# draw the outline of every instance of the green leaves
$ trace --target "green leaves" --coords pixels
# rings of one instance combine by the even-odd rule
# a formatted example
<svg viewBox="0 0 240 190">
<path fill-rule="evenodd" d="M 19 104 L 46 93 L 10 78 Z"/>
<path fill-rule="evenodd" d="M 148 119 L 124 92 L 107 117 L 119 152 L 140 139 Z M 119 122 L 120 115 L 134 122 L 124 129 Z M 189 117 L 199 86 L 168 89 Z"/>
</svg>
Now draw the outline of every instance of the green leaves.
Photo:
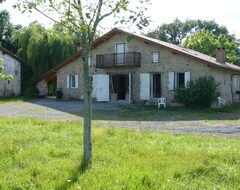
<svg viewBox="0 0 240 190">
<path fill-rule="evenodd" d="M 13 79 L 13 76 L 11 75 L 7 75 L 3 73 L 4 69 L 3 65 L 2 67 L 1 64 L 3 60 L 0 58 L 0 79 L 4 79 L 9 80 Z"/>
</svg>

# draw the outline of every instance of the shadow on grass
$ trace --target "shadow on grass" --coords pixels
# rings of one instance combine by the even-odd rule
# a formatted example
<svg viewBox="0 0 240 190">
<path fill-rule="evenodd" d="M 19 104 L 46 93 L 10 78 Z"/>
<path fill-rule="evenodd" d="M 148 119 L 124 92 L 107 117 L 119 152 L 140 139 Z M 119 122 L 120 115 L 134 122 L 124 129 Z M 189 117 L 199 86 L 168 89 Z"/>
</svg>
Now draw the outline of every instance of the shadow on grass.
<svg viewBox="0 0 240 190">
<path fill-rule="evenodd" d="M 72 170 L 70 175 L 66 181 L 64 182 L 59 186 L 54 189 L 59 190 L 66 190 L 68 189 L 78 181 L 81 175 L 82 175 L 87 171 L 90 166 L 90 164 L 86 164 L 82 158 L 81 164 L 73 170 Z"/>
</svg>

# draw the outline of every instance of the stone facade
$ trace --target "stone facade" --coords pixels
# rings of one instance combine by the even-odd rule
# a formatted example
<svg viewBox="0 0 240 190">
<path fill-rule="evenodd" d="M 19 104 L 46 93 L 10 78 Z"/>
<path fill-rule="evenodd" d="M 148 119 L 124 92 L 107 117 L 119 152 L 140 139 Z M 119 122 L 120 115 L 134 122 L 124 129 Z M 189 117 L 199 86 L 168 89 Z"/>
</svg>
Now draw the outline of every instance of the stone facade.
<svg viewBox="0 0 240 190">
<path fill-rule="evenodd" d="M 42 95 L 47 95 L 48 93 L 48 84 L 46 80 L 41 80 L 36 86 L 39 91 L 39 94 Z"/>
<path fill-rule="evenodd" d="M 1 65 L 5 68 L 3 72 L 8 75 L 12 75 L 14 79 L 10 80 L 0 79 L 0 97 L 4 97 L 20 95 L 21 91 L 21 66 L 19 61 L 8 54 L 0 50 L 0 58 L 4 60 L 3 61 Z"/>
<path fill-rule="evenodd" d="M 239 101 L 239 97 L 235 92 L 240 90 L 240 75 L 233 76 L 239 72 L 229 69 L 218 67 L 212 64 L 208 64 L 207 61 L 200 59 L 190 55 L 187 55 L 181 52 L 160 44 L 152 43 L 146 40 L 137 37 L 133 35 L 129 40 L 129 34 L 121 33 L 113 35 L 102 43 L 94 47 L 91 52 L 92 62 L 93 65 L 90 68 L 91 75 L 103 74 L 108 75 L 110 79 L 109 86 L 109 93 L 110 101 L 113 100 L 120 99 L 115 96 L 114 83 L 120 88 L 124 86 L 126 95 L 121 97 L 125 97 L 125 100 L 130 100 L 134 102 L 150 100 L 156 100 L 160 96 L 165 97 L 168 102 L 174 102 L 174 89 L 170 89 L 170 73 L 174 73 L 174 78 L 175 84 L 179 82 L 181 77 L 187 80 L 186 76 L 188 76 L 188 80 L 193 80 L 201 76 L 212 76 L 220 83 L 221 95 L 227 102 Z M 77 59 L 66 65 L 57 71 L 57 87 L 62 90 L 64 98 L 83 99 L 83 75 L 82 62 L 80 58 Z M 116 50 L 116 44 L 125 43 L 125 52 L 137 52 L 141 53 L 141 67 L 120 67 L 104 68 L 100 69 L 96 67 L 97 55 L 108 54 L 114 54 Z M 147 74 L 150 78 L 149 91 L 149 98 L 145 99 L 141 98 L 141 78 L 142 74 Z M 73 75 L 77 76 L 78 88 L 73 88 L 69 87 L 69 82 L 68 75 Z M 131 88 L 128 89 L 125 84 L 120 85 L 116 83 L 121 79 L 124 79 L 126 84 L 130 84 Z M 159 61 L 153 62 L 153 53 L 157 53 L 159 56 Z M 160 86 L 158 94 L 155 93 L 154 79 L 156 84 Z M 94 99 L 96 94 L 94 93 Z"/>
</svg>

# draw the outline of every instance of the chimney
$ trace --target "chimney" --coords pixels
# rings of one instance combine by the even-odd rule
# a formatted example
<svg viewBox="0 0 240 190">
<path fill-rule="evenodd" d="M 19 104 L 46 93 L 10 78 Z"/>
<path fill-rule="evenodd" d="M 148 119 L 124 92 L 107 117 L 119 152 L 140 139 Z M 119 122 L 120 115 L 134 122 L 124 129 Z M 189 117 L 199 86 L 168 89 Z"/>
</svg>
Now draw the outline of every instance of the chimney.
<svg viewBox="0 0 240 190">
<path fill-rule="evenodd" d="M 81 44 L 82 43 L 78 42 L 76 47 L 78 48 L 76 48 L 77 50 L 78 53 L 82 48 Z"/>
<path fill-rule="evenodd" d="M 216 61 L 222 64 L 225 64 L 226 60 L 225 59 L 225 48 L 218 47 L 217 49 L 216 47 Z"/>
</svg>

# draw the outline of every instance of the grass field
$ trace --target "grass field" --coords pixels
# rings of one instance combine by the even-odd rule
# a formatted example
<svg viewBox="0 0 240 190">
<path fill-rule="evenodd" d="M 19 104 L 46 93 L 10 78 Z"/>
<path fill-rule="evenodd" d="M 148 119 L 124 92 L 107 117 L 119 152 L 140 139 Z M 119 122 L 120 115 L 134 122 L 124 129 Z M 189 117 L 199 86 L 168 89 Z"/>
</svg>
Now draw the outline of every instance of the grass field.
<svg viewBox="0 0 240 190">
<path fill-rule="evenodd" d="M 82 189 L 86 190 L 90 189 L 136 189 L 140 190 L 153 189 L 227 189 L 235 190 L 240 189 L 240 153 L 239 138 L 230 138 L 207 136 L 199 136 L 190 134 L 180 135 L 175 135 L 146 131 L 118 129 L 93 126 L 93 156 L 92 165 L 89 169 L 84 170 L 81 164 L 82 154 L 82 127 L 75 123 L 67 122 L 54 122 L 30 119 L 12 119 L 0 117 L 0 190 L 11 189 L 17 190 L 34 189 L 41 189 L 45 190 L 52 189 L 62 190 L 67 189 Z"/>
</svg>

